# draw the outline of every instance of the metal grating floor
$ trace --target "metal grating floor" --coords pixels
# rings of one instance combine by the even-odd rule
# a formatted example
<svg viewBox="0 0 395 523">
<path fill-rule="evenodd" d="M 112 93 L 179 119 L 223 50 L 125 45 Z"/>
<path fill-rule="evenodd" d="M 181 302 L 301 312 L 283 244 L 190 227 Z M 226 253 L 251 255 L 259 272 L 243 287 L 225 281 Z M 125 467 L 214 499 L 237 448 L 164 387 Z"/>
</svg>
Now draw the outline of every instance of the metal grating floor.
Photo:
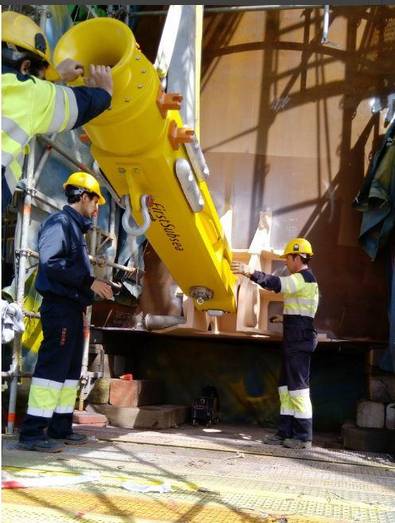
<svg viewBox="0 0 395 523">
<path fill-rule="evenodd" d="M 199 448 L 199 438 L 188 446 L 185 437 L 158 432 L 157 442 L 144 443 L 142 432 L 138 433 L 139 442 L 133 442 L 133 431 L 128 435 L 113 432 L 109 441 L 91 440 L 87 445 L 79 447 L 67 447 L 63 453 L 54 455 L 14 450 L 14 438 L 4 437 L 3 442 L 3 470 L 14 478 L 33 477 L 47 478 L 49 487 L 3 490 L 2 522 L 6 523 L 51 521 L 134 522 L 160 521 L 169 522 L 211 522 L 215 523 L 252 522 L 310 523 L 317 522 L 382 522 L 395 523 L 395 464 L 389 456 L 367 455 L 315 447 L 311 453 L 307 452 L 295 456 L 295 451 L 274 447 L 264 453 L 241 452 L 238 446 L 224 450 L 210 448 L 209 439 L 203 443 L 206 448 Z M 60 488 L 50 487 L 52 477 L 80 475 L 84 473 L 96 473 L 96 481 Z M 164 482 L 172 488 L 171 492 L 146 494 L 127 491 L 124 487 L 126 480 L 142 486 L 156 485 Z M 165 438 L 166 444 L 158 443 Z"/>
</svg>

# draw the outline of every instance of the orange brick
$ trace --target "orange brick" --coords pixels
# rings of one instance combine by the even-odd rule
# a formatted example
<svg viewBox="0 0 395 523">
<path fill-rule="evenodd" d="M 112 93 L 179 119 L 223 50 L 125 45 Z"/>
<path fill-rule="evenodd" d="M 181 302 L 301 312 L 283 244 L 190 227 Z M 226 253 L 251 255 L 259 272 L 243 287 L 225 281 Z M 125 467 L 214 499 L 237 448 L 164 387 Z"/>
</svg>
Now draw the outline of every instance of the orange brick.
<svg viewBox="0 0 395 523">
<path fill-rule="evenodd" d="M 110 385 L 110 389 L 109 404 L 119 407 L 135 407 L 160 403 L 161 399 L 161 385 L 159 382 L 151 380 L 131 380 L 131 381 L 112 378 Z"/>
<path fill-rule="evenodd" d="M 80 424 L 100 426 L 107 426 L 108 420 L 106 416 L 102 414 L 92 412 L 80 411 L 74 411 L 73 416 L 73 423 Z"/>
</svg>

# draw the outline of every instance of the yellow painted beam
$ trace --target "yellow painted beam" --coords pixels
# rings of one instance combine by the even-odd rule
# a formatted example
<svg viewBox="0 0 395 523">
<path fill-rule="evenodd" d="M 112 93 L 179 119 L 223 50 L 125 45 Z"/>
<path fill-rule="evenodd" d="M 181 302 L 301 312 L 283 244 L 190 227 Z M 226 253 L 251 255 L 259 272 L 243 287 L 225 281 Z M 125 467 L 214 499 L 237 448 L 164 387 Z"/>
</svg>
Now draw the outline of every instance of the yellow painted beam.
<svg viewBox="0 0 395 523">
<path fill-rule="evenodd" d="M 55 65 L 67 57 L 80 61 L 87 70 L 89 63 L 111 65 L 114 84 L 112 107 L 86 125 L 86 131 L 92 143 L 91 151 L 106 176 L 120 196 L 129 195 L 133 210 L 133 216 L 138 223 L 142 223 L 141 198 L 144 193 L 153 196 L 150 211 L 152 223 L 146 234 L 150 242 L 184 293 L 190 296 L 194 287 L 202 287 L 212 291 L 212 297 L 202 302 L 195 301 L 195 306 L 201 310 L 214 309 L 235 312 L 235 278 L 230 269 L 231 253 L 205 179 L 193 173 L 186 183 L 199 189 L 198 208 L 193 209 L 176 175 L 175 166 L 177 161 L 183 159 L 190 165 L 184 144 L 190 137 L 190 133 L 184 129 L 177 105 L 177 99 L 164 100 L 161 94 L 159 78 L 152 64 L 141 51 L 129 27 L 120 21 L 110 18 L 95 18 L 74 26 L 60 39 L 54 52 Z"/>
</svg>

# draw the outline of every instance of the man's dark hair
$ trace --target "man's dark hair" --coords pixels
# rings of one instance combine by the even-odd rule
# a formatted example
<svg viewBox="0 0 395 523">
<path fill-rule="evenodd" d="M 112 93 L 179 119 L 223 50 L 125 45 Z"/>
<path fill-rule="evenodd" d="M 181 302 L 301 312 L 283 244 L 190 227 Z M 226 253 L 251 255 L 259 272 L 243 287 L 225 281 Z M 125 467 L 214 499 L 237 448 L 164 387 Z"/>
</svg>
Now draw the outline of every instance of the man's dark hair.
<svg viewBox="0 0 395 523">
<path fill-rule="evenodd" d="M 84 194 L 87 194 L 88 196 L 91 200 L 96 196 L 97 196 L 95 193 L 87 191 L 85 189 L 71 185 L 67 185 L 65 189 L 65 193 L 67 200 L 68 203 L 71 204 L 79 202 Z"/>
<path fill-rule="evenodd" d="M 292 256 L 294 260 L 295 260 L 297 256 L 299 256 L 304 264 L 309 265 L 310 259 L 311 261 L 311 256 L 309 255 L 305 255 L 296 253 L 292 253 Z"/>
<path fill-rule="evenodd" d="M 33 76 L 39 76 L 40 71 L 48 66 L 48 62 L 44 60 L 33 52 L 27 50 L 17 46 L 10 46 L 6 42 L 2 42 L 2 60 L 3 64 L 13 68 L 19 72 L 22 64 L 25 60 L 29 60 L 31 64 L 29 68 L 29 74 Z"/>
</svg>

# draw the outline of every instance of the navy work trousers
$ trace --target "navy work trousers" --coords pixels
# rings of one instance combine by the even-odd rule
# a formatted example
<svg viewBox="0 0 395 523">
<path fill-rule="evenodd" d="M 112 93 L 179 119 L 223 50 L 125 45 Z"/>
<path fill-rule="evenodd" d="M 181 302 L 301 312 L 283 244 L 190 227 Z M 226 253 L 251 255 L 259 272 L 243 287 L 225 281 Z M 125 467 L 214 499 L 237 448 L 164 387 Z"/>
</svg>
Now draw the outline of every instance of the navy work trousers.
<svg viewBox="0 0 395 523">
<path fill-rule="evenodd" d="M 33 376 L 43 383 L 47 380 L 51 385 L 61 389 L 66 380 L 80 380 L 83 351 L 83 309 L 79 304 L 66 299 L 56 298 L 49 300 L 44 297 L 40 310 L 43 335 L 43 340 L 38 353 L 38 357 Z M 33 412 L 29 395 L 29 403 L 28 412 L 21 427 L 20 436 L 20 441 L 34 441 L 46 438 L 45 431 L 46 427 L 48 437 L 61 438 L 72 433 L 72 412 L 56 412 L 56 406 L 44 416 L 30 414 L 29 410 Z M 52 391 L 48 390 L 48 398 Z"/>
<path fill-rule="evenodd" d="M 292 438 L 307 441 L 312 441 L 312 407 L 310 397 L 310 368 L 311 356 L 317 345 L 316 333 L 310 329 L 306 332 L 297 325 L 286 328 L 284 335 L 284 339 L 282 351 L 282 365 L 279 383 L 280 407 L 280 417 L 278 433 L 282 438 Z"/>
</svg>

